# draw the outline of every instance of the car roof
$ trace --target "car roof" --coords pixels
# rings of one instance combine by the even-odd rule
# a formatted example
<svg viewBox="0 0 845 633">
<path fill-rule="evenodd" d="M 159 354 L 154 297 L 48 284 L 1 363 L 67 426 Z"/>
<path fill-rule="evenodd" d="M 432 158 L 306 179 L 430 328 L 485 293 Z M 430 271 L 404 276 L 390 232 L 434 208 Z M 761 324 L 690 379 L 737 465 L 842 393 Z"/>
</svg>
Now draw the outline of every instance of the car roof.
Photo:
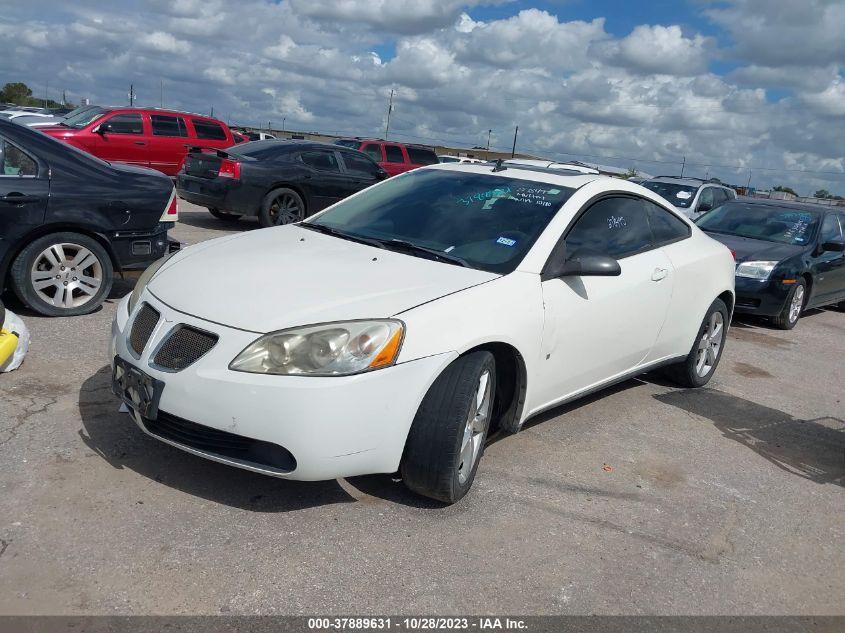
<svg viewBox="0 0 845 633">
<path fill-rule="evenodd" d="M 644 182 L 660 182 L 698 187 L 704 185 L 715 186 L 729 189 L 730 187 L 722 183 L 703 179 L 695 177 L 656 176 L 644 180 Z"/>
<path fill-rule="evenodd" d="M 845 213 L 845 208 L 837 206 L 795 201 L 765 198 L 760 198 L 744 196 L 740 196 L 735 199 L 727 202 L 737 203 L 738 202 L 750 204 L 757 206 L 763 206 L 820 211 L 837 211 L 841 213 Z"/>
<path fill-rule="evenodd" d="M 236 148 L 243 148 L 247 146 L 253 147 L 264 146 L 269 147 L 275 145 L 288 146 L 292 148 L 307 149 L 307 148 L 322 149 L 329 149 L 333 151 L 344 151 L 360 153 L 355 149 L 337 145 L 336 144 L 319 141 L 295 139 L 284 139 L 272 138 L 274 139 L 255 140 L 248 143 L 242 143 L 236 146 Z"/>
<path fill-rule="evenodd" d="M 184 115 L 221 122 L 220 120 L 212 116 L 186 111 L 172 109 L 168 109 L 156 107 L 128 106 L 91 106 L 98 107 L 108 112 L 117 111 L 115 110 L 134 112 L 143 112 L 167 114 Z"/>
<path fill-rule="evenodd" d="M 438 169 L 452 171 L 464 171 L 472 173 L 485 174 L 496 176 L 505 176 L 523 180 L 529 180 L 558 185 L 575 189 L 595 180 L 610 178 L 599 174 L 586 174 L 574 171 L 519 165 L 512 165 L 502 164 L 502 171 L 492 172 L 495 167 L 495 163 L 437 163 L 421 169 Z"/>
</svg>

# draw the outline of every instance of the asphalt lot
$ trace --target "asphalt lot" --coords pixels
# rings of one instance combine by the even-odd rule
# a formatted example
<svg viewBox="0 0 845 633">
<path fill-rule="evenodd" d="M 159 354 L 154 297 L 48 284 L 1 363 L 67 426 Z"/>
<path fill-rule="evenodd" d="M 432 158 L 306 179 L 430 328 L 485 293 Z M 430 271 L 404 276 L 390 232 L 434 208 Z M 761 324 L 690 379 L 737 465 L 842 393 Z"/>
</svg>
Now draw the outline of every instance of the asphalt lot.
<svg viewBox="0 0 845 633">
<path fill-rule="evenodd" d="M 628 382 L 533 420 L 520 435 L 492 439 L 470 496 L 448 508 L 414 496 L 387 475 L 317 483 L 287 482 L 233 469 L 180 452 L 140 433 L 109 391 L 106 349 L 115 300 L 132 289 L 122 281 L 102 310 L 86 317 L 47 320 L 22 312 L 34 340 L 22 369 L 0 376 L 0 600 L 1 614 L 327 614 L 331 613 L 698 614 L 845 614 L 845 387 L 841 372 L 845 348 L 845 313 L 812 310 L 792 332 L 777 331 L 751 318 L 735 322 L 719 370 L 707 389 L 684 392 L 652 376 Z M 181 222 L 172 235 L 192 243 L 259 226 L 251 219 L 229 226 L 196 207 L 180 202 Z"/>
</svg>

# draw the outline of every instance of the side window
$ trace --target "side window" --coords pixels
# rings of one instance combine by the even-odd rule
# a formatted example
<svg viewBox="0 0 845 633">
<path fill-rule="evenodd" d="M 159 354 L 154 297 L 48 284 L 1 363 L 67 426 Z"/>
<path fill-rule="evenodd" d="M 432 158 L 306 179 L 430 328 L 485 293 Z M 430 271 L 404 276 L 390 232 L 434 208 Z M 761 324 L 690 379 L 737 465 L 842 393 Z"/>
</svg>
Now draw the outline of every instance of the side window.
<svg viewBox="0 0 845 633">
<path fill-rule="evenodd" d="M 713 207 L 721 206 L 728 198 L 727 192 L 723 189 L 715 187 L 712 187 L 713 199 L 714 200 Z"/>
<path fill-rule="evenodd" d="M 380 170 L 379 166 L 372 161 L 365 157 L 351 153 L 343 152 L 342 154 L 343 160 L 348 170 L 353 173 L 362 173 L 371 176 L 375 176 Z"/>
<path fill-rule="evenodd" d="M 36 161 L 17 147 L 7 142 L 0 139 L 0 176 L 34 177 L 37 176 L 37 165 Z"/>
<path fill-rule="evenodd" d="M 215 122 L 196 119 L 193 119 L 194 128 L 198 139 L 215 140 L 226 140 L 227 138 L 226 134 L 221 125 Z"/>
<path fill-rule="evenodd" d="M 323 171 L 339 172 L 340 169 L 334 152 L 326 151 L 311 151 L 309 152 L 304 152 L 299 156 L 299 160 L 306 165 L 318 170 Z"/>
<path fill-rule="evenodd" d="M 406 147 L 410 162 L 414 164 L 423 165 L 429 165 L 439 163 L 437 157 L 432 150 L 426 148 L 412 147 Z"/>
<path fill-rule="evenodd" d="M 151 115 L 152 133 L 155 136 L 182 137 L 188 137 L 187 130 L 183 118 L 179 117 L 163 115 Z"/>
<path fill-rule="evenodd" d="M 106 119 L 101 125 L 108 125 L 108 132 L 114 134 L 122 134 L 143 135 L 143 126 L 141 114 L 119 114 Z"/>
<path fill-rule="evenodd" d="M 832 240 L 838 240 L 842 239 L 842 231 L 837 218 L 836 214 L 831 213 L 826 216 L 822 224 L 820 236 L 820 243 Z"/>
<path fill-rule="evenodd" d="M 385 145 L 384 147 L 386 154 L 386 162 L 393 163 L 403 163 L 405 162 L 403 154 L 400 147 L 393 145 Z"/>
<path fill-rule="evenodd" d="M 653 203 L 644 200 L 643 205 L 645 207 L 655 246 L 684 239 L 690 236 L 691 230 L 687 224 L 670 212 Z"/>
<path fill-rule="evenodd" d="M 713 208 L 716 205 L 713 192 L 714 192 L 714 187 L 704 187 L 701 192 L 698 203 L 698 209 L 700 209 L 704 206 L 709 205 L 709 208 Z"/>
<path fill-rule="evenodd" d="M 621 197 L 602 199 L 589 208 L 578 220 L 565 239 L 567 256 L 576 255 L 579 251 L 603 254 L 619 259 L 650 248 L 652 244 L 652 237 L 645 208 L 640 199 Z"/>
<path fill-rule="evenodd" d="M 365 145 L 361 151 L 371 158 L 377 162 L 381 162 L 383 159 L 381 147 L 377 144 L 369 144 Z"/>
</svg>

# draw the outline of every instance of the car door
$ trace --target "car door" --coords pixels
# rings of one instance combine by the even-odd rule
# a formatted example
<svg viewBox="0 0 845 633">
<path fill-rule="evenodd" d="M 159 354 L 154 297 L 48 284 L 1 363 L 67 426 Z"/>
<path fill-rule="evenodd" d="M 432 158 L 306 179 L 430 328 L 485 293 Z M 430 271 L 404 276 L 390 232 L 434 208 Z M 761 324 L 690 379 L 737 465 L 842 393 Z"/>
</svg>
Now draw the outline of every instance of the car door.
<svg viewBox="0 0 845 633">
<path fill-rule="evenodd" d="M 149 114 L 151 134 L 149 153 L 149 166 L 170 176 L 175 176 L 183 163 L 189 144 L 188 130 L 184 117 L 166 114 Z"/>
<path fill-rule="evenodd" d="M 356 153 L 348 152 L 339 152 L 341 158 L 343 163 L 344 172 L 348 179 L 346 195 L 350 195 L 370 186 L 381 180 L 385 177 L 386 173 L 381 167 L 367 157 Z"/>
<path fill-rule="evenodd" d="M 822 245 L 826 242 L 843 239 L 843 228 L 840 224 L 840 215 L 835 212 L 828 212 L 822 222 L 817 246 L 811 254 L 811 258 L 814 277 L 814 286 L 808 305 L 821 305 L 832 302 L 845 294 L 845 252 L 827 251 L 822 251 Z"/>
<path fill-rule="evenodd" d="M 97 127 L 99 139 L 95 139 L 95 155 L 106 161 L 123 163 L 146 167 L 149 167 L 149 143 L 150 139 L 146 131 L 142 113 L 120 113 L 102 118 Z"/>
<path fill-rule="evenodd" d="M 49 186 L 49 168 L 39 162 L 34 155 L 0 136 L 0 241 L 10 240 L 24 226 L 43 224 L 48 202 Z"/>
<path fill-rule="evenodd" d="M 673 273 L 671 262 L 660 248 L 655 248 L 645 209 L 640 198 L 619 195 L 603 198 L 585 209 L 565 236 L 566 258 L 588 253 L 609 255 L 619 260 L 621 275 L 606 277 L 567 277 L 543 281 L 541 285 L 545 310 L 541 360 L 546 369 L 538 378 L 537 399 L 547 406 L 631 371 L 647 357 L 657 339 L 666 316 L 672 295 Z"/>
<path fill-rule="evenodd" d="M 306 167 L 308 172 L 304 177 L 310 196 L 309 214 L 319 211 L 348 195 L 351 185 L 351 178 L 346 174 L 342 174 L 336 152 L 329 149 L 313 149 L 302 152 L 296 159 Z"/>
<path fill-rule="evenodd" d="M 402 147 L 398 145 L 385 143 L 384 146 L 385 160 L 382 166 L 390 176 L 401 174 L 408 170 L 412 167 L 408 163 L 404 153 Z"/>
</svg>

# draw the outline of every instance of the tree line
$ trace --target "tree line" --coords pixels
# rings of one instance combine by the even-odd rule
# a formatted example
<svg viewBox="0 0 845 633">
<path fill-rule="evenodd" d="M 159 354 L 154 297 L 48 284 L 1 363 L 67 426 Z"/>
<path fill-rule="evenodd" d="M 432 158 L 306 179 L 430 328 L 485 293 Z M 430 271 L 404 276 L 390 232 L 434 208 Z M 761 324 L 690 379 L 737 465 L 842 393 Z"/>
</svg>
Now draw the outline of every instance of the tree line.
<svg viewBox="0 0 845 633">
<path fill-rule="evenodd" d="M 5 84 L 0 92 L 0 103 L 9 103 L 21 106 L 56 108 L 61 107 L 74 107 L 73 104 L 67 103 L 63 104 L 50 99 L 44 99 L 33 96 L 33 92 L 25 83 L 19 82 L 11 82 Z"/>
</svg>

